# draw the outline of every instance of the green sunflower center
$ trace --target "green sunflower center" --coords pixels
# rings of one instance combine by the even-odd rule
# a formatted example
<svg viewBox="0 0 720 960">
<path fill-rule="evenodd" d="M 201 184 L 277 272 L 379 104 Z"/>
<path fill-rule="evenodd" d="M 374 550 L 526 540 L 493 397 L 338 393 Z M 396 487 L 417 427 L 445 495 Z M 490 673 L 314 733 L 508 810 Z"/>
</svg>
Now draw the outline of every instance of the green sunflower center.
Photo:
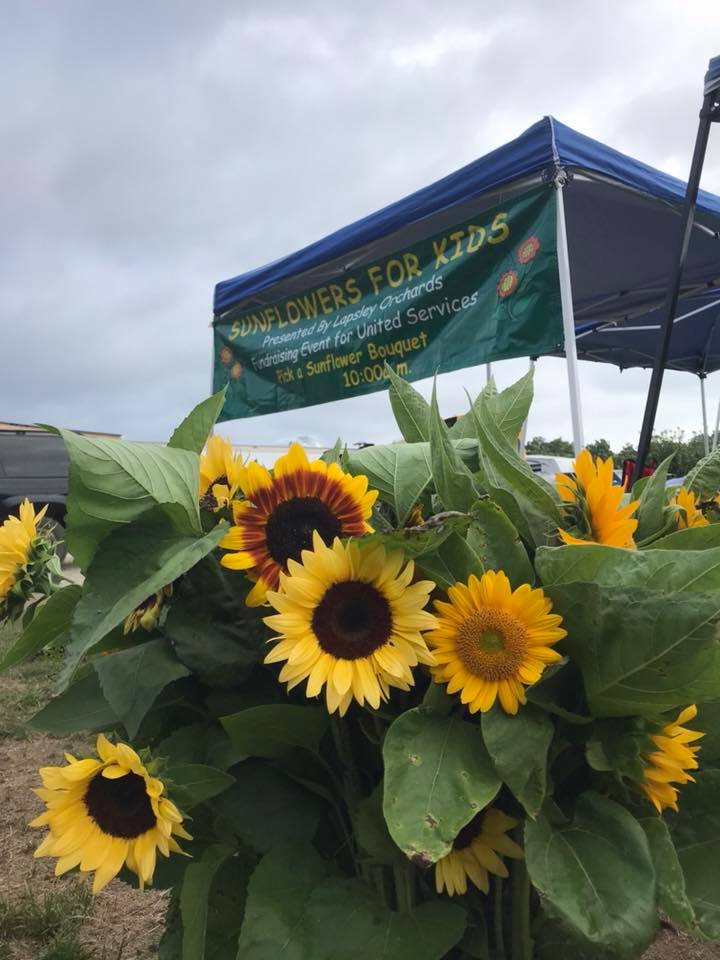
<svg viewBox="0 0 720 960">
<path fill-rule="evenodd" d="M 89 783 L 84 799 L 84 804 L 89 815 L 104 834 L 125 839 L 132 839 L 141 835 L 156 825 L 156 819 L 147 792 L 144 778 L 130 771 L 123 777 L 116 779 L 109 779 L 98 773 Z"/>
<path fill-rule="evenodd" d="M 336 537 L 341 534 L 342 527 L 341 522 L 326 503 L 317 497 L 293 497 L 279 503 L 268 517 L 266 524 L 266 541 L 270 555 L 279 564 L 285 568 L 289 559 L 300 560 L 302 550 L 312 549 L 312 532 L 317 531 L 325 544 L 330 545 Z"/>
<path fill-rule="evenodd" d="M 359 581 L 343 581 L 329 587 L 313 613 L 312 628 L 323 650 L 339 659 L 352 660 L 367 657 L 375 650 L 386 643 L 392 632 L 392 615 L 389 603 L 379 590 L 371 584 Z"/>
<path fill-rule="evenodd" d="M 458 657 L 470 673 L 486 680 L 498 681 L 516 676 L 527 655 L 528 641 L 526 629 L 520 621 L 508 611 L 492 608 L 483 608 L 474 611 L 458 628 L 456 643 Z"/>
</svg>

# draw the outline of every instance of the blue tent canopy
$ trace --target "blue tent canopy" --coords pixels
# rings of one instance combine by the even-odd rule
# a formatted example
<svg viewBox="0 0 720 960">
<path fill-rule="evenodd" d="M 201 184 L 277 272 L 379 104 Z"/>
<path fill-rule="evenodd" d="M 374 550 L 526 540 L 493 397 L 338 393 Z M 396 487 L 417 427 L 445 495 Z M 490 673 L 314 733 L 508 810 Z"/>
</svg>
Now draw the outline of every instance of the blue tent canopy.
<svg viewBox="0 0 720 960">
<path fill-rule="evenodd" d="M 565 177 L 564 201 L 579 356 L 627 367 L 651 365 L 653 330 L 671 273 L 685 183 L 577 132 L 551 117 L 545 117 L 512 141 L 445 178 L 280 260 L 216 285 L 214 309 L 217 318 L 241 301 L 254 308 L 337 275 L 346 266 L 433 232 L 440 224 L 461 221 L 463 206 L 487 198 L 488 204 L 550 179 Z M 715 290 L 720 301 L 720 197 L 701 191 L 681 290 L 680 315 L 690 312 L 698 297 Z M 708 308 L 675 325 L 669 365 L 704 373 L 720 367 L 720 349 L 695 349 L 706 341 L 719 313 Z M 642 350 L 634 339 L 624 340 L 623 326 L 645 326 Z M 705 83 L 720 83 L 720 60 L 711 62 Z M 609 329 L 614 329 L 617 338 L 610 349 Z"/>
</svg>

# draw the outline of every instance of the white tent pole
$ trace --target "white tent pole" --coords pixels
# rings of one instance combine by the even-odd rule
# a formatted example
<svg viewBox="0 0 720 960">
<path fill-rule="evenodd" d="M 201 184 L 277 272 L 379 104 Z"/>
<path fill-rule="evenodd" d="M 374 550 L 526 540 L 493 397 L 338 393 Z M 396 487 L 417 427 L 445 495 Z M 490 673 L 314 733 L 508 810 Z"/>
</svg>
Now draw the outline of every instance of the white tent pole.
<svg viewBox="0 0 720 960">
<path fill-rule="evenodd" d="M 700 374 L 699 377 L 700 381 L 702 409 L 703 429 L 703 437 L 705 456 L 709 456 L 709 444 L 708 429 L 707 412 L 705 388 L 705 384 L 706 374 Z"/>
<path fill-rule="evenodd" d="M 720 428 L 720 399 L 719 397 L 715 425 L 713 444 L 712 447 L 713 451 L 717 449 L 718 443 L 718 435 Z"/>
<path fill-rule="evenodd" d="M 524 420 L 521 431 L 519 445 L 519 453 L 521 457 L 525 458 L 525 448 L 529 416 L 529 413 L 525 420 Z M 529 365 L 529 370 L 534 370 L 536 362 L 534 358 L 530 358 Z"/>
<path fill-rule="evenodd" d="M 486 385 L 490 380 L 492 376 L 492 364 L 488 362 L 485 366 L 486 368 Z"/>
<path fill-rule="evenodd" d="M 578 369 L 569 257 L 563 195 L 564 174 L 556 179 L 556 237 L 564 337 L 564 345 L 567 368 L 574 449 L 576 456 L 584 446 L 582 414 Z"/>
</svg>

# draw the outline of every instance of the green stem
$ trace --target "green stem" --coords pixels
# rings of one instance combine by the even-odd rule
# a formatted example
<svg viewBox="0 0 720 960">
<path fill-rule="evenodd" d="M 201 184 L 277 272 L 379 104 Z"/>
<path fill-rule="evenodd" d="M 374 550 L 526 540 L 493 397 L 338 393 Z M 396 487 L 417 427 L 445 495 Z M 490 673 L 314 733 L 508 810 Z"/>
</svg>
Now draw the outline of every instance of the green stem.
<svg viewBox="0 0 720 960">
<path fill-rule="evenodd" d="M 533 944 L 530 927 L 530 897 L 531 891 L 528 871 L 524 860 L 513 861 L 512 872 L 512 960 L 533 960 Z"/>
<path fill-rule="evenodd" d="M 495 957 L 499 960 L 506 960 L 503 927 L 503 879 L 498 876 L 493 876 L 493 920 L 495 947 Z"/>
<path fill-rule="evenodd" d="M 409 913 L 414 909 L 415 893 L 415 873 L 413 868 L 410 863 L 400 863 L 393 867 L 393 874 L 396 896 L 396 900 L 398 912 L 403 913 Z"/>
<path fill-rule="evenodd" d="M 330 727 L 342 777 L 342 783 L 343 797 L 349 821 L 351 823 L 362 794 L 359 788 L 359 780 L 355 765 L 351 741 L 348 736 L 347 721 L 340 718 L 336 715 L 332 715 L 330 719 Z M 358 868 L 357 851 L 353 841 L 348 850 L 355 864 L 356 872 L 361 872 Z"/>
</svg>

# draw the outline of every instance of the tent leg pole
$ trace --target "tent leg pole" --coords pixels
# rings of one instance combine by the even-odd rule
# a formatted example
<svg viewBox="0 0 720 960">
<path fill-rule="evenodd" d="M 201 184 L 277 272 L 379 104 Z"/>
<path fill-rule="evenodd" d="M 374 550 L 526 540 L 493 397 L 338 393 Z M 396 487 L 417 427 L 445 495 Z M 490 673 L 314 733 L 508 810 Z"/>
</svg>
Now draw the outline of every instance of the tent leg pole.
<svg viewBox="0 0 720 960">
<path fill-rule="evenodd" d="M 578 366 L 569 257 L 563 195 L 564 176 L 559 176 L 556 181 L 556 236 L 565 351 L 568 379 L 574 450 L 577 456 L 584 446 L 582 414 L 578 370 Z"/>
<path fill-rule="evenodd" d="M 714 435 L 712 449 L 713 451 L 717 449 L 718 445 L 718 434 L 720 430 L 720 399 L 719 397 L 716 417 Z"/>
<path fill-rule="evenodd" d="M 529 414 L 523 423 L 519 441 L 519 454 L 523 459 L 525 456 L 525 449 L 529 416 Z M 529 365 L 529 371 L 534 371 L 536 363 L 535 358 L 530 358 Z"/>
<path fill-rule="evenodd" d="M 485 366 L 486 370 L 486 384 L 490 382 L 492 375 L 492 364 L 488 362 Z"/>
<path fill-rule="evenodd" d="M 708 428 L 707 411 L 705 385 L 706 374 L 699 374 L 700 381 L 703 429 L 703 439 L 705 456 L 709 456 L 709 441 Z"/>
<path fill-rule="evenodd" d="M 717 97 L 711 92 L 704 96 L 682 214 L 674 260 L 675 270 L 666 295 L 661 331 L 650 382 L 631 485 L 640 477 L 650 446 L 670 342 L 680 289 L 682 275 L 689 246 L 699 185 L 708 141 L 711 123 L 719 117 L 716 108 Z"/>
</svg>

